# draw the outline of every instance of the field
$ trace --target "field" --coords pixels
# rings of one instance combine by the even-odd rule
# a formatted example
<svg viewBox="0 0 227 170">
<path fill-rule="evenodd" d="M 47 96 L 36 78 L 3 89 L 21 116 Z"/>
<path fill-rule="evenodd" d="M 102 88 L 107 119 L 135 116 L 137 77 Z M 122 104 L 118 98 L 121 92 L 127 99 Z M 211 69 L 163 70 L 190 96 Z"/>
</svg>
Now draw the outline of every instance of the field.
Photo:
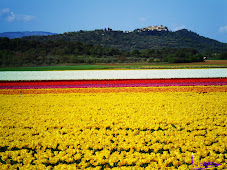
<svg viewBox="0 0 227 170">
<path fill-rule="evenodd" d="M 227 78 L 195 78 L 193 79 L 170 79 L 136 80 L 58 81 L 20 81 L 0 82 L 0 107 L 1 111 L 0 124 L 1 133 L 0 148 L 0 169 L 118 169 L 190 169 L 197 168 L 222 169 L 227 167 L 227 115 L 227 96 Z"/>
<path fill-rule="evenodd" d="M 0 71 L 44 71 L 63 70 L 94 70 L 113 69 L 173 69 L 196 68 L 227 68 L 227 60 L 205 60 L 205 62 L 189 63 L 170 64 L 162 63 L 149 63 L 151 64 L 146 63 L 142 63 L 114 64 L 103 64 L 83 65 L 66 65 L 52 66 L 32 67 L 12 67 L 0 68 Z"/>
</svg>

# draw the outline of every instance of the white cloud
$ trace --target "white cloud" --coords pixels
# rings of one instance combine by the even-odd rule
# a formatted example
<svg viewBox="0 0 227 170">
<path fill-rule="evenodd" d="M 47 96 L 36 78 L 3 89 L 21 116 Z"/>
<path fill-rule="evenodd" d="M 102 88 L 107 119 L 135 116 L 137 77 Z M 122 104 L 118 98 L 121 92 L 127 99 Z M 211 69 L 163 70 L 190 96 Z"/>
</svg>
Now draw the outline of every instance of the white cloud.
<svg viewBox="0 0 227 170">
<path fill-rule="evenodd" d="M 11 22 L 15 21 L 16 17 L 14 13 L 12 12 L 10 12 L 6 18 L 5 18 L 7 22 Z"/>
<path fill-rule="evenodd" d="M 138 18 L 140 22 L 149 22 L 153 19 L 152 18 L 151 16 L 146 16 Z"/>
<path fill-rule="evenodd" d="M 0 10 L 0 17 L 4 19 L 6 20 L 4 21 L 11 22 L 17 21 L 24 22 L 28 22 L 34 20 L 36 17 L 29 15 L 14 14 L 14 12 L 10 11 L 10 9 L 9 8 L 5 8 L 5 9 Z"/>
<path fill-rule="evenodd" d="M 223 26 L 219 28 L 219 32 L 227 32 L 227 25 L 225 26 Z"/>
<path fill-rule="evenodd" d="M 139 20 L 143 22 L 147 21 L 147 18 L 143 17 L 139 18 Z"/>
<path fill-rule="evenodd" d="M 19 21 L 28 22 L 33 20 L 36 18 L 34 16 L 26 15 L 17 15 L 16 20 Z"/>
<path fill-rule="evenodd" d="M 6 13 L 9 13 L 10 12 L 9 8 L 5 8 L 5 9 L 0 10 L 0 16 Z"/>
<path fill-rule="evenodd" d="M 175 31 L 181 30 L 182 29 L 186 29 L 187 28 L 186 25 L 177 26 L 175 25 L 172 30 Z"/>
</svg>

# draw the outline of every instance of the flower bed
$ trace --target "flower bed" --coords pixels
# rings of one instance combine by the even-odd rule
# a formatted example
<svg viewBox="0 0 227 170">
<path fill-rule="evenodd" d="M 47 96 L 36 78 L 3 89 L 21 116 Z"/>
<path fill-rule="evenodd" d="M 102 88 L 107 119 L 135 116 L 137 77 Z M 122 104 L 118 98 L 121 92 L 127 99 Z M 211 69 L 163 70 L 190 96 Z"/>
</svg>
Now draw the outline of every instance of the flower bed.
<svg viewBox="0 0 227 170">
<path fill-rule="evenodd" d="M 212 78 L 227 77 L 227 68 L 220 68 L 218 69 L 169 69 L 135 70 L 87 70 L 81 71 L 83 70 L 77 71 L 0 71 L 0 80 L 12 81 L 19 80 L 95 80 L 118 79 L 157 79 L 164 78 L 162 79 L 175 78 Z"/>
<path fill-rule="evenodd" d="M 117 80 L 83 81 L 36 81 L 0 82 L 0 109 L 0 131 L 1 135 L 0 146 L 0 169 L 86 169 L 120 169 L 181 169 L 206 168 L 214 165 L 205 166 L 198 163 L 213 162 L 220 165 L 215 168 L 222 169 L 227 166 L 226 162 L 227 158 L 227 121 L 226 117 L 227 109 L 227 91 L 226 78 L 221 79 L 166 79 L 144 80 Z M 194 163 L 192 165 L 192 154 Z"/>
<path fill-rule="evenodd" d="M 99 87 L 103 88 L 108 87 L 145 87 L 172 86 L 195 86 L 220 85 L 227 85 L 227 78 L 193 78 L 185 79 L 187 78 L 184 78 L 180 79 L 131 79 L 109 80 L 70 80 L 42 81 L 0 81 L 0 89 L 29 89 L 50 88 L 92 88 Z"/>
<path fill-rule="evenodd" d="M 120 88 L 116 87 L 112 88 L 69 88 L 43 89 L 0 89 L 0 94 L 16 95 L 31 94 L 49 94 L 68 93 L 126 93 L 131 92 L 138 93 L 157 92 L 194 92 L 199 93 L 218 92 L 227 92 L 227 86 L 178 86 L 171 86 L 169 87 L 124 87 Z"/>
</svg>

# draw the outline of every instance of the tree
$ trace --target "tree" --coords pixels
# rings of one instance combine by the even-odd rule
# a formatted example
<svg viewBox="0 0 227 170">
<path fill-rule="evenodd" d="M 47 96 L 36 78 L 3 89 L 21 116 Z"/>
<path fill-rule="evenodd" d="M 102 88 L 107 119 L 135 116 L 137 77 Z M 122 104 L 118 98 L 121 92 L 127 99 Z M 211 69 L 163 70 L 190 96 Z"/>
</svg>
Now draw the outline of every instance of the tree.
<svg viewBox="0 0 227 170">
<path fill-rule="evenodd" d="M 56 51 L 56 55 L 64 56 L 63 55 L 65 54 L 65 50 L 61 48 L 58 48 Z"/>
<path fill-rule="evenodd" d="M 60 56 L 59 58 L 59 62 L 62 63 L 67 63 L 69 60 L 68 56 L 64 55 L 65 56 Z"/>
<path fill-rule="evenodd" d="M 44 56 L 43 57 L 47 55 L 47 54 L 46 50 L 42 50 L 41 52 L 40 50 L 40 56 Z"/>
<path fill-rule="evenodd" d="M 118 55 L 117 58 L 117 62 L 120 62 L 121 63 L 126 61 L 126 57 L 121 55 Z"/>
<path fill-rule="evenodd" d="M 140 56 L 140 54 L 139 50 L 135 49 L 131 52 L 131 56 L 136 57 Z"/>
<path fill-rule="evenodd" d="M 218 59 L 227 59 L 227 52 L 223 52 L 218 55 Z"/>
<path fill-rule="evenodd" d="M 119 54 L 119 50 L 118 49 L 110 48 L 107 53 L 108 56 L 111 56 Z"/>
<path fill-rule="evenodd" d="M 72 63 L 76 63 L 76 61 L 77 61 L 75 56 L 74 55 L 70 55 L 72 56 L 69 56 L 69 62 Z"/>
</svg>

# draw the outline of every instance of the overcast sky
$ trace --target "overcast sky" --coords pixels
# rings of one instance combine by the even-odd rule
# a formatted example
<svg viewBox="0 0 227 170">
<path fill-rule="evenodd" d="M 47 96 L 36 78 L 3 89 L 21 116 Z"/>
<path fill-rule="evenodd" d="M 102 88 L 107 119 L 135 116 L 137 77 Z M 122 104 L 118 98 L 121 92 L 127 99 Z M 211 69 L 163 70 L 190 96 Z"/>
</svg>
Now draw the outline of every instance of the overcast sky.
<svg viewBox="0 0 227 170">
<path fill-rule="evenodd" d="M 73 31 L 86 30 L 102 29 L 110 27 L 114 30 L 132 30 L 148 26 L 161 25 L 167 26 L 170 30 L 174 31 L 185 28 L 195 32 L 203 36 L 227 43 L 227 0 L 164 0 L 160 1 L 156 0 L 0 0 L 0 32 L 27 31 L 46 31 L 56 33 L 61 33 Z"/>
</svg>

